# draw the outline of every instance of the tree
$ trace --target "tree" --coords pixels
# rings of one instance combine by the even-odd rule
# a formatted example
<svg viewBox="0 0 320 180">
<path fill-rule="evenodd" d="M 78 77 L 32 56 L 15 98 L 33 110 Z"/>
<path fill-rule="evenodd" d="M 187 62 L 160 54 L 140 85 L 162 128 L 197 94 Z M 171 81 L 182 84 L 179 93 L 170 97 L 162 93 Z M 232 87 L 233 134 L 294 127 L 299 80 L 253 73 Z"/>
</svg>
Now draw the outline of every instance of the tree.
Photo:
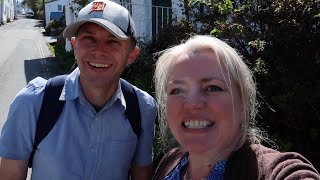
<svg viewBox="0 0 320 180">
<path fill-rule="evenodd" d="M 41 0 L 26 0 L 22 2 L 26 4 L 27 4 L 28 7 L 35 13 L 35 17 L 38 19 L 43 19 L 44 13 L 44 5 L 45 1 Z"/>
<path fill-rule="evenodd" d="M 318 152 L 320 148 L 320 129 L 319 125 L 320 117 L 320 48 L 319 44 L 320 34 L 320 0 L 238 0 L 234 2 L 230 0 L 183 0 L 186 18 L 175 23 L 158 34 L 153 41 L 147 44 L 145 48 L 148 52 L 142 57 L 143 61 L 153 62 L 153 53 L 160 51 L 187 38 L 192 33 L 213 35 L 228 42 L 232 46 L 238 50 L 254 73 L 258 87 L 260 104 L 259 125 L 269 132 L 271 138 L 279 145 L 280 150 L 300 152 L 310 160 L 320 170 L 320 156 Z M 150 72 L 150 77 L 153 69 L 149 69 L 145 72 Z M 134 73 L 130 77 L 135 78 Z M 145 77 L 141 76 L 140 81 Z"/>
<path fill-rule="evenodd" d="M 282 150 L 287 150 L 298 151 L 310 159 L 316 166 L 320 167 L 320 156 L 318 152 L 320 148 L 320 129 L 319 125 L 320 117 L 320 70 L 320 48 L 319 44 L 320 34 L 320 20 L 319 16 L 320 6 L 320 0 L 297 1 L 295 0 L 245 0 L 235 3 L 230 0 L 205 0 L 191 0 L 188 6 L 193 9 L 193 16 L 189 21 L 191 25 L 197 25 L 196 32 L 202 34 L 211 34 L 225 40 L 239 51 L 254 72 L 261 96 L 260 121 L 262 126 L 266 127 L 273 139 L 279 143 Z"/>
</svg>

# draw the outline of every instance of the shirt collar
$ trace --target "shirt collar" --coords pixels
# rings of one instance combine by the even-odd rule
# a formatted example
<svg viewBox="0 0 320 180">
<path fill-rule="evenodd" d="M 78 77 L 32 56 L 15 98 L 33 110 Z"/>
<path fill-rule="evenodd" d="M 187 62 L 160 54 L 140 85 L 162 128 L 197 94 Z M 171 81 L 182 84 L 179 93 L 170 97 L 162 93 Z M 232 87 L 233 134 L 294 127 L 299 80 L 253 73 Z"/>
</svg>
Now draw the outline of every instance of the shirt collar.
<svg viewBox="0 0 320 180">
<path fill-rule="evenodd" d="M 80 74 L 80 72 L 78 68 L 77 68 L 67 76 L 65 83 L 63 88 L 59 99 L 62 100 L 73 100 L 80 96 L 80 91 L 81 91 L 79 78 Z"/>
</svg>

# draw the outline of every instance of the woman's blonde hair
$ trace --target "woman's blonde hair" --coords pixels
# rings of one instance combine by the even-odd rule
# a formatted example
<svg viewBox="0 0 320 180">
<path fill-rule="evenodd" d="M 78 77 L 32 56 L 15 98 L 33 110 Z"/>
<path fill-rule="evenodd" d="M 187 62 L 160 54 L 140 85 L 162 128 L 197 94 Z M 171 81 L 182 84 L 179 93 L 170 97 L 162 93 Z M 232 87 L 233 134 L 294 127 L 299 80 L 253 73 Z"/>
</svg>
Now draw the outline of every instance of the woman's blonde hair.
<svg viewBox="0 0 320 180">
<path fill-rule="evenodd" d="M 240 92 L 242 108 L 244 111 L 244 116 L 242 120 L 240 141 L 237 146 L 241 146 L 246 140 L 250 143 L 259 143 L 264 138 L 261 132 L 255 125 L 255 117 L 257 112 L 256 87 L 252 73 L 248 67 L 236 51 L 226 43 L 214 37 L 205 35 L 195 35 L 187 40 L 186 42 L 167 49 L 159 53 L 160 56 L 157 61 L 156 68 L 154 76 L 156 96 L 159 106 L 158 111 L 161 140 L 165 147 L 165 149 L 169 149 L 177 145 L 169 129 L 166 114 L 166 87 L 170 69 L 179 56 L 186 54 L 192 54 L 200 51 L 207 50 L 212 51 L 216 56 L 217 60 L 221 67 L 225 69 L 231 79 L 226 79 L 227 84 L 231 85 L 232 80 L 236 85 Z"/>
</svg>

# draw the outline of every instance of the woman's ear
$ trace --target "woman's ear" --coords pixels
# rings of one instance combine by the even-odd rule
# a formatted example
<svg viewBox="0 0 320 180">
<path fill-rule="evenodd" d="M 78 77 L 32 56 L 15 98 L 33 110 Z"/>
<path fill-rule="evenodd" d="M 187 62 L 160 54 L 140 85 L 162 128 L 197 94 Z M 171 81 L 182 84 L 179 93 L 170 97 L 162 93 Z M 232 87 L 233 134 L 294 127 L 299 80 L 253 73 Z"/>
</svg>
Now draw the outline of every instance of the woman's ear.
<svg viewBox="0 0 320 180">
<path fill-rule="evenodd" d="M 135 46 L 134 50 L 129 54 L 129 58 L 127 63 L 128 65 L 132 64 L 140 53 L 140 48 L 136 46 Z"/>
</svg>

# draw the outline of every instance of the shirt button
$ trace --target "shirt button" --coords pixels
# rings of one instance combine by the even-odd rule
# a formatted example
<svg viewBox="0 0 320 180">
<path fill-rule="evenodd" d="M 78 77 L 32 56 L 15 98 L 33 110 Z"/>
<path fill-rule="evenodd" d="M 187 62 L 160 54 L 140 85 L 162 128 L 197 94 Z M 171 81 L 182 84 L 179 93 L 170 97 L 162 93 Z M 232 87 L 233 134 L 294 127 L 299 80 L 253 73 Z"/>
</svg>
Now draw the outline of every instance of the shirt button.
<svg viewBox="0 0 320 180">
<path fill-rule="evenodd" d="M 91 152 L 95 152 L 95 149 L 93 148 L 91 148 Z"/>
</svg>

